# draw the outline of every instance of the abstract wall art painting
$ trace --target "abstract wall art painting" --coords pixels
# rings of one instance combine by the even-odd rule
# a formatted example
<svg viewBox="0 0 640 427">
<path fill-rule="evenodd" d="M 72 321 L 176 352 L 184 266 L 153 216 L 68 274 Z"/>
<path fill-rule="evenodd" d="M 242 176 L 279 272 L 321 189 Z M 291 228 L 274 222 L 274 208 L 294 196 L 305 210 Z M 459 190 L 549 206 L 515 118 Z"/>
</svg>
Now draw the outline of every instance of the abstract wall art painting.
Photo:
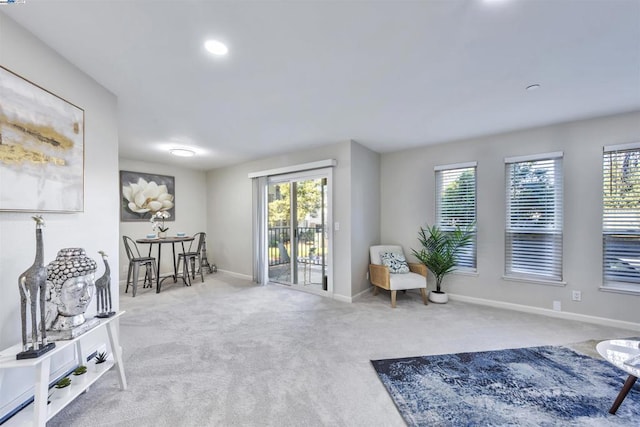
<svg viewBox="0 0 640 427">
<path fill-rule="evenodd" d="M 72 104 L 52 93 L 26 80 L 9 70 L 0 66 L 0 211 L 60 212 L 82 212 L 84 208 L 84 110 Z"/>
</svg>

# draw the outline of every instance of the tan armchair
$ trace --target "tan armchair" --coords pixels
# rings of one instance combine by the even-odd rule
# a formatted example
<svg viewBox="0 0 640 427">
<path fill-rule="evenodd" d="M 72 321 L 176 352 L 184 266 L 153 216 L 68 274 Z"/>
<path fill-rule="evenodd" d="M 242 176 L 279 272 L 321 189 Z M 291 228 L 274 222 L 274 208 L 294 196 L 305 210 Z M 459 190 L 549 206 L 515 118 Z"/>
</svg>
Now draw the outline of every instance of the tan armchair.
<svg viewBox="0 0 640 427">
<path fill-rule="evenodd" d="M 391 273 L 388 266 L 383 265 L 380 255 L 383 253 L 391 253 L 404 254 L 401 246 L 393 245 L 379 245 L 370 247 L 370 255 L 369 276 L 371 284 L 374 286 L 374 295 L 378 294 L 378 288 L 382 288 L 391 292 L 391 307 L 396 307 L 397 290 L 420 289 L 424 305 L 427 305 L 427 296 L 426 292 L 427 284 L 427 267 L 420 263 L 408 263 L 410 272 L 406 273 Z"/>
</svg>

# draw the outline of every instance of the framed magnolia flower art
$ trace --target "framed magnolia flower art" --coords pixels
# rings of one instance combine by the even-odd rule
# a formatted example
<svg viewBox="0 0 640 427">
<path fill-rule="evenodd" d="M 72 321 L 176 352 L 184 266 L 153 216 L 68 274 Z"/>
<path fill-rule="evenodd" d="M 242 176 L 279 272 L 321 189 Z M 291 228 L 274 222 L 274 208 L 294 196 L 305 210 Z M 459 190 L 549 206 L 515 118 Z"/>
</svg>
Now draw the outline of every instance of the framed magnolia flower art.
<svg viewBox="0 0 640 427">
<path fill-rule="evenodd" d="M 153 217 L 157 217 L 157 213 L 164 212 L 168 214 L 166 218 L 175 219 L 175 177 L 127 171 L 120 171 L 121 221 L 125 222 L 144 221 L 148 221 Z"/>
</svg>

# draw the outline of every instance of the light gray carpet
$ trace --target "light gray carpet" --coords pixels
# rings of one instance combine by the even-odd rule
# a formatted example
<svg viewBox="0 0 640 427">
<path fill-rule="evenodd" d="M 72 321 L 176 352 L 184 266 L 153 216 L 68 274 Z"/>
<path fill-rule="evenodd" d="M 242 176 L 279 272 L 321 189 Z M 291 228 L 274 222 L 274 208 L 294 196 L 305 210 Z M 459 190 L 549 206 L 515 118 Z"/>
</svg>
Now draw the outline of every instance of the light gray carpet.
<svg viewBox="0 0 640 427">
<path fill-rule="evenodd" d="M 128 311 L 121 319 L 121 339 L 129 389 L 121 392 L 113 370 L 49 422 L 50 426 L 401 426 L 403 421 L 368 361 L 375 359 L 559 344 L 634 335 L 629 331 L 456 302 L 443 305 L 422 305 L 419 293 L 399 294 L 397 308 L 391 310 L 388 293 L 368 294 L 351 305 L 276 285 L 261 287 L 223 273 L 214 273 L 189 288 L 177 284 L 164 286 L 160 295 L 149 289 L 140 289 L 137 298 L 121 293 L 121 309 Z"/>
</svg>

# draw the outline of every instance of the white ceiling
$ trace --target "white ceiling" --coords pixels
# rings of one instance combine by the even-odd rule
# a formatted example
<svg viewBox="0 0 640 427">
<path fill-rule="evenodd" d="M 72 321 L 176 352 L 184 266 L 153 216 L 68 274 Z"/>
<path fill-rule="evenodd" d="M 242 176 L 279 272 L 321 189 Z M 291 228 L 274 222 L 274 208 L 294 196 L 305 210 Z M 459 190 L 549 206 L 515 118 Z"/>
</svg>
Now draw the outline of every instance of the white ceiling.
<svg viewBox="0 0 640 427">
<path fill-rule="evenodd" d="M 640 109 L 640 0 L 516 0 L 497 2 L 478 0 L 416 1 L 205 1 L 27 0 L 27 4 L 6 6 L 0 9 L 118 96 L 120 151 L 122 157 L 208 169 L 304 148 L 352 139 L 374 150 L 383 152 L 583 118 Z M 216 38 L 227 43 L 231 51 L 226 58 L 214 58 L 202 48 L 206 38 Z M 196 158 L 182 159 L 168 155 L 168 147 L 189 146 L 200 152 Z M 526 92 L 525 86 L 539 82 L 541 90 Z"/>
</svg>

